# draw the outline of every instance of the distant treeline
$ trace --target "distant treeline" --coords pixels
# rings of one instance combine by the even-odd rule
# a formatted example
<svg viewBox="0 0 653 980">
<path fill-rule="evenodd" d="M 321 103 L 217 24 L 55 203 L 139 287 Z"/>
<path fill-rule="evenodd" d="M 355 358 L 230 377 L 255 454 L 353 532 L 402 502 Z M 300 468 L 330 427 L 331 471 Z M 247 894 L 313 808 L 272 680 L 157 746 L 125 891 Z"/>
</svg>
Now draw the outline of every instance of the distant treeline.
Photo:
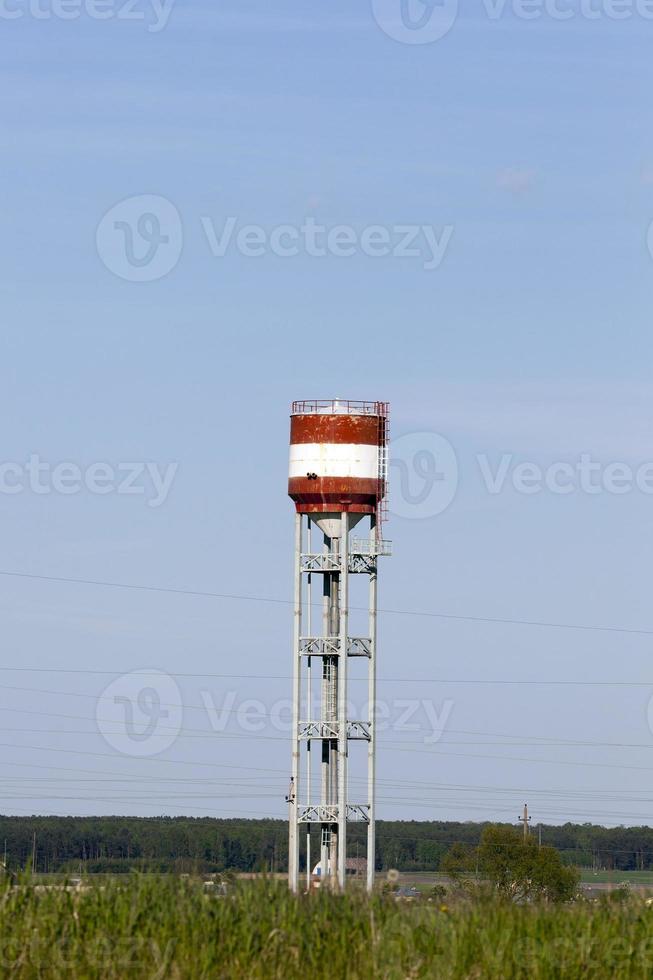
<svg viewBox="0 0 653 980">
<path fill-rule="evenodd" d="M 132 817 L 0 817 L 0 859 L 6 846 L 8 867 L 25 868 L 35 852 L 37 872 L 126 872 L 132 869 L 184 872 L 255 871 L 287 871 L 287 824 L 280 820 L 259 820 L 171 817 L 145 818 Z M 647 870 L 653 868 L 653 827 L 607 828 L 586 824 L 566 824 L 562 826 L 541 826 L 542 842 L 558 848 L 565 862 L 585 867 L 621 870 Z M 476 845 L 486 824 L 450 822 L 378 821 L 377 830 L 376 870 L 435 871 L 454 843 Z M 348 854 L 353 857 L 364 854 L 364 825 L 352 825 L 349 834 Z M 317 829 L 313 830 L 313 857 L 317 852 Z M 302 863 L 305 838 L 302 834 Z"/>
</svg>

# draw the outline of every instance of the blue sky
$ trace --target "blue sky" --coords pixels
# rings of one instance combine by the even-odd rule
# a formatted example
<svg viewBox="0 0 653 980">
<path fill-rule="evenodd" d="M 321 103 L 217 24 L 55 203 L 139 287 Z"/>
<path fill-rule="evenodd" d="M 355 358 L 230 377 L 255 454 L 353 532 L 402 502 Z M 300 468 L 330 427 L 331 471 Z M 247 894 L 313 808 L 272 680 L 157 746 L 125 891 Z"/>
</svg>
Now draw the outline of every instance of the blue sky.
<svg viewBox="0 0 653 980">
<path fill-rule="evenodd" d="M 442 434 L 457 454 L 460 481 L 450 507 L 435 516 L 393 517 L 387 531 L 396 552 L 383 568 L 381 606 L 390 610 L 653 630 L 650 603 L 651 500 L 648 494 L 518 493 L 511 484 L 494 496 L 484 486 L 477 457 L 549 465 L 581 458 L 638 467 L 652 459 L 650 383 L 653 264 L 646 237 L 653 217 L 653 143 L 649 129 L 653 24 L 637 14 L 622 23 L 609 17 L 524 20 L 508 9 L 496 19 L 465 3 L 447 36 L 431 43 L 400 43 L 365 3 L 177 2 L 163 30 L 152 30 L 154 10 L 143 0 L 128 21 L 117 1 L 106 19 L 24 15 L 0 23 L 4 235 L 1 240 L 3 461 L 22 465 L 29 456 L 81 468 L 137 462 L 176 467 L 173 487 L 161 507 L 151 507 L 145 494 L 0 493 L 4 532 L 0 571 L 281 599 L 291 595 L 292 509 L 285 495 L 289 402 L 304 397 L 382 398 L 392 402 L 392 436 Z M 259 698 L 269 710 L 289 693 L 290 607 L 282 603 L 224 600 L 1 576 L 6 667 L 62 668 L 73 673 L 1 671 L 6 793 L 3 808 L 14 812 L 283 814 L 289 756 L 287 735 L 273 727 L 248 735 L 233 716 L 213 738 L 207 708 Z M 418 702 L 418 732 L 387 732 L 380 747 L 381 817 L 514 819 L 527 798 L 535 820 L 595 819 L 610 823 L 647 821 L 646 785 L 653 762 L 647 707 L 652 691 L 648 635 L 451 620 L 384 613 L 381 622 L 381 694 L 397 717 L 397 699 Z M 205 227 L 219 231 L 230 216 L 242 226 L 302 228 L 308 218 L 328 228 L 422 226 L 452 233 L 439 267 L 425 270 L 423 257 L 308 255 L 212 254 Z M 184 708 L 182 736 L 155 758 L 123 754 L 97 733 L 98 698 L 115 677 L 140 668 L 175 674 Z M 123 201 L 135 216 L 143 196 L 165 198 L 180 222 L 172 234 L 173 269 L 150 282 L 131 281 L 112 271 L 117 245 L 97 230 L 106 214 Z M 431 730 L 423 699 L 447 722 L 441 741 L 424 743 Z M 479 682 L 496 681 L 635 681 L 639 686 Z M 535 743 L 538 739 L 624 744 L 620 747 Z"/>
</svg>

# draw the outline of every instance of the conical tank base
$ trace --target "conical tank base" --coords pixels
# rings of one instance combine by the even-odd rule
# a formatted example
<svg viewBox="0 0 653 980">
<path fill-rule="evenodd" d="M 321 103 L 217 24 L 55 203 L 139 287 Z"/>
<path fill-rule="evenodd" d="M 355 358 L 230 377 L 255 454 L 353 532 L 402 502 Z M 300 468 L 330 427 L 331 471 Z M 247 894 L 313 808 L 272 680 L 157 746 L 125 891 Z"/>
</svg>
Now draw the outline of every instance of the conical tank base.
<svg viewBox="0 0 653 980">
<path fill-rule="evenodd" d="M 317 515 L 310 514 L 311 521 L 318 527 L 327 538 L 341 538 L 342 526 L 341 513 L 325 513 Z M 351 531 L 366 515 L 355 513 L 349 513 L 349 527 Z"/>
</svg>

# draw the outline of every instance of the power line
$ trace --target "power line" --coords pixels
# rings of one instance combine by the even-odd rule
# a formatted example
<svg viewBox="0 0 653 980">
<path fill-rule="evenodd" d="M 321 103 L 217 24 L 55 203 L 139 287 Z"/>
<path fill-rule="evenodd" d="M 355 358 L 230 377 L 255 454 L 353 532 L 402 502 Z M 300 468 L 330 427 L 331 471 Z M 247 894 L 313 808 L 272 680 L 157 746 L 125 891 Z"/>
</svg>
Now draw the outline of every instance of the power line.
<svg viewBox="0 0 653 980">
<path fill-rule="evenodd" d="M 270 603 L 287 606 L 291 604 L 289 600 L 238 594 L 197 591 L 83 579 L 36 575 L 16 572 L 0 571 L 0 575 L 23 579 L 186 596 L 211 599 Z M 438 612 L 395 609 L 379 610 L 390 615 L 412 616 L 464 622 L 495 624 L 638 635 L 653 635 L 653 630 L 636 629 L 623 627 L 564 623 L 451 614 Z M 493 685 L 560 685 L 622 687 L 652 687 L 651 682 L 607 681 L 484 679 L 478 680 L 467 678 L 457 680 L 430 678 L 382 678 L 387 683 L 486 684 Z M 509 759 L 520 762 L 536 762 L 560 765 L 653 771 L 650 767 L 612 765 L 604 763 L 579 763 L 542 759 L 527 759 L 505 756 L 455 753 L 437 750 L 425 750 L 432 754 L 441 754 L 461 758 L 491 758 L 503 761 Z M 530 736 L 544 744 L 567 746 L 595 746 L 621 748 L 649 748 L 652 746 L 624 743 L 606 743 L 575 740 L 548 739 L 544 736 Z M 104 671 L 85 669 L 7 667 L 1 669 L 21 671 L 115 675 L 117 671 Z M 286 675 L 220 674 L 178 673 L 180 677 L 202 677 L 287 680 Z M 187 734 L 182 737 L 221 737 L 225 739 L 256 738 L 277 739 L 276 736 L 234 733 L 230 732 L 206 733 L 197 731 L 197 735 Z M 96 696 L 72 692 L 13 687 L 6 685 L 5 690 L 91 698 L 96 701 L 100 700 Z M 438 801 L 400 799 L 389 797 L 382 799 L 389 805 L 422 806 L 440 806 Z M 108 758 L 106 754 L 33 746 L 12 746 L 16 748 L 35 749 L 39 751 L 65 751 Z M 205 767 L 212 764 L 182 760 L 151 759 L 172 764 Z M 514 739 L 522 736 L 492 733 L 460 731 L 464 734 Z M 184 705 L 189 710 L 206 710 L 206 706 Z M 462 804 L 467 808 L 480 809 L 484 807 Z M 224 708 L 220 714 L 237 713 Z M 402 745 L 424 745 L 419 742 L 411 743 L 406 742 Z M 394 751 L 406 751 L 401 747 L 395 746 Z M 247 795 L 241 791 L 238 796 L 246 799 Z M 122 802 L 116 798 L 111 798 L 110 802 Z M 144 801 L 143 797 L 132 798 Z M 620 817 L 625 814 L 613 814 Z"/>
<path fill-rule="evenodd" d="M 577 762 L 562 760 L 517 757 L 475 753 L 454 753 L 437 750 L 404 749 L 397 747 L 386 747 L 384 751 L 406 752 L 435 755 L 444 755 L 459 758 L 488 759 L 502 761 L 512 761 L 587 768 L 630 770 L 652 772 L 653 768 L 651 767 L 622 764 L 594 763 L 585 761 Z"/>
<path fill-rule="evenodd" d="M 28 792 L 5 794 L 4 798 L 8 800 L 74 800 L 78 802 L 97 802 L 131 804 L 137 803 L 158 808 L 161 802 L 171 805 L 177 810 L 182 806 L 170 802 L 176 799 L 183 799 L 185 810 L 191 810 L 216 813 L 221 812 L 212 807 L 204 806 L 200 807 L 189 804 L 187 800 L 248 799 L 279 799 L 279 793 L 270 791 L 256 794 L 238 793 L 171 793 L 159 794 L 127 793 L 123 789 L 120 796 L 99 796 L 95 793 L 91 796 L 49 794 L 45 796 L 41 795 L 32 795 Z M 451 808 L 493 813 L 512 813 L 512 807 L 495 804 L 471 804 L 464 801 L 457 803 L 451 801 L 444 804 L 441 800 L 408 799 L 401 797 L 386 797 L 382 795 L 378 801 L 387 806 L 395 807 L 438 808 L 446 805 Z M 558 808 L 541 808 L 540 812 L 549 815 L 603 817 L 613 819 L 641 819 L 641 814 L 624 813 L 620 811 L 583 811 L 576 808 L 569 810 Z M 244 813 L 248 812 L 241 810 L 231 812 Z M 259 813 L 262 818 L 266 815 Z"/>
<path fill-rule="evenodd" d="M 102 580 L 45 575 L 4 570 L 0 570 L 0 576 L 53 583 L 82 585 L 159 594 L 166 594 L 198 598 L 255 602 L 291 606 L 293 600 L 235 593 L 223 593 L 158 586 L 142 585 Z M 387 609 L 380 608 L 378 612 L 383 614 L 433 618 L 445 620 L 489 624 L 523 626 L 564 630 L 600 632 L 648 636 L 653 635 L 653 630 L 606 625 L 576 624 L 547 621 L 492 617 L 464 614 L 456 614 L 417 610 Z M 366 611 L 366 607 L 349 607 L 358 611 Z"/>
<path fill-rule="evenodd" d="M 176 795 L 155 797 L 151 794 L 147 796 L 137 795 L 123 796 L 80 796 L 64 795 L 32 796 L 23 793 L 15 795 L 8 794 L 5 798 L 9 800 L 29 800 L 40 801 L 60 800 L 90 803 L 100 802 L 127 805 L 139 804 L 160 810 L 161 802 L 167 803 L 170 808 L 169 800 L 177 798 Z M 283 822 L 283 818 L 270 816 L 269 811 L 226 810 L 222 807 L 196 806 L 187 804 L 186 799 L 217 799 L 215 794 L 195 794 L 188 797 L 184 795 L 183 809 L 203 813 L 220 815 L 225 812 L 235 813 L 239 816 L 246 814 L 261 819 L 274 819 Z M 548 815 L 607 817 L 611 819 L 641 819 L 641 814 L 625 814 L 621 812 L 587 812 L 576 810 L 545 810 Z M 450 802 L 449 806 L 458 809 L 495 813 L 512 811 L 512 807 L 504 807 L 462 803 L 458 806 Z M 602 847 L 601 842 L 593 842 L 586 848 L 581 844 L 574 847 L 558 848 L 558 850 L 578 853 L 591 847 L 609 853 L 631 853 L 633 848 L 612 849 Z M 398 799 L 395 803 L 381 797 L 380 802 L 388 806 L 397 806 L 436 807 L 442 805 L 437 801 L 429 802 Z M 386 831 L 388 842 L 402 839 L 417 842 L 449 843 L 441 838 L 405 837 Z M 257 797 L 234 795 L 225 796 L 225 799 L 246 798 L 263 798 L 272 794 L 261 794 Z M 171 808 L 178 810 L 182 809 L 182 805 L 172 804 Z M 456 821 L 432 821 L 436 822 L 458 822 Z M 133 815 L 124 815 L 132 820 Z"/>
<path fill-rule="evenodd" d="M 448 735 L 454 734 L 483 737 L 484 741 L 479 743 L 467 741 L 455 742 L 448 739 L 441 744 L 469 745 L 473 746 L 479 744 L 512 747 L 520 744 L 524 745 L 560 747 L 638 748 L 653 749 L 653 743 L 632 743 L 556 738 L 548 736 L 526 735 L 522 733 L 503 733 L 456 729 L 446 726 L 438 732 Z M 106 719 L 66 713 L 2 706 L 0 710 L 13 713 L 30 714 L 72 720 L 95 722 L 105 724 L 122 725 L 117 719 Z M 241 733 L 206 731 L 202 729 L 176 726 L 168 726 L 157 723 L 157 733 L 173 732 L 180 735 L 183 733 L 189 736 L 214 737 L 228 736 Z M 0 690 L 4 687 L 9 690 L 27 693 L 42 693 L 55 695 L 80 697 L 95 701 L 112 699 L 78 692 L 44 689 L 22 688 L 0 685 Z M 85 733 L 78 730 L 67 732 L 56 729 L 18 729 L 11 727 L 0 731 L 25 732 L 30 733 L 35 732 L 67 734 L 103 734 L 97 730 Z M 181 702 L 173 706 L 191 710 L 206 710 L 206 706 L 192 705 Z M 241 709 L 220 708 L 217 712 L 222 716 L 238 715 Z M 512 740 L 508 742 L 488 743 L 485 738 L 499 738 Z M 407 745 L 425 745 L 424 741 L 405 741 L 400 744 Z M 261 720 L 271 715 L 272 711 L 264 708 L 261 714 Z M 276 736 L 269 736 L 261 733 L 261 737 L 276 740 Z M 259 733 L 244 733 L 242 737 L 248 737 Z M 420 726 L 420 730 L 434 731 L 430 728 Z M 165 702 L 160 706 L 171 706 Z M 109 734 L 122 734 L 120 731 Z M 524 741 L 514 742 L 518 739 Z M 391 740 L 396 744 L 396 739 Z"/>
<path fill-rule="evenodd" d="M 269 817 L 269 812 L 235 810 L 230 811 L 223 808 L 218 809 L 207 807 L 196 807 L 190 806 L 185 809 L 218 814 L 225 812 L 239 814 L 246 813 L 259 819 L 276 819 Z M 120 803 L 126 805 L 130 805 L 133 801 L 128 799 L 93 797 L 54 797 L 48 797 L 48 799 L 76 800 L 74 802 L 83 802 L 92 803 L 96 802 L 109 803 Z M 138 801 L 141 805 L 145 805 L 159 808 L 157 803 L 147 803 L 143 801 Z M 17 798 L 22 799 L 26 798 L 22 796 Z M 181 809 L 180 806 L 173 809 Z M 113 815 L 101 815 L 104 816 L 115 816 Z"/>
<path fill-rule="evenodd" d="M 393 833 L 384 827 L 384 823 L 396 823 L 396 821 L 380 820 L 378 837 L 379 843 L 388 844 L 397 841 L 408 841 L 415 844 L 424 843 L 431 843 L 449 845 L 461 843 L 471 847 L 477 846 L 478 841 L 461 840 L 460 837 L 454 838 L 411 836 Z M 636 845 L 626 848 L 606 847 L 604 843 L 600 841 L 590 842 L 586 848 L 582 843 L 572 847 L 555 847 L 562 852 L 577 853 L 594 849 L 603 855 L 610 854 L 632 854 Z M 270 817 L 269 813 L 264 814 L 257 811 L 241 811 L 249 815 L 242 817 L 244 821 L 251 819 L 266 820 L 274 820 L 282 824 L 286 823 L 282 817 Z M 152 820 L 158 817 L 142 817 L 131 815 L 115 815 L 111 815 L 118 819 Z M 76 815 L 71 819 L 104 819 L 106 815 Z M 39 818 L 33 811 L 14 806 L 12 809 L 21 811 L 32 816 Z M 647 857 L 653 854 L 653 850 L 641 850 L 638 845 L 637 850 Z M 0 819 L 13 819 L 11 814 L 1 814 Z M 501 847 L 504 845 L 498 844 L 486 843 L 485 847 Z M 443 823 L 458 823 L 461 821 L 428 821 Z M 67 815 L 48 814 L 48 816 L 66 818 Z M 83 802 L 93 802 L 92 798 L 81 798 Z M 549 829 L 558 829 L 553 825 L 548 825 Z M 218 817 L 207 817 L 206 819 L 222 819 Z M 481 829 L 479 825 L 478 832 L 480 837 Z M 121 802 L 116 799 L 109 802 Z M 591 826 L 605 829 L 598 825 Z M 178 817 L 183 820 L 183 814 Z M 646 828 L 651 832 L 651 828 Z"/>
<path fill-rule="evenodd" d="M 442 755 L 454 758 L 470 759 L 475 758 L 568 766 L 579 768 L 591 768 L 629 770 L 653 772 L 653 767 L 620 764 L 594 763 L 583 761 L 578 762 L 563 760 L 544 759 L 473 753 L 457 753 L 438 750 L 431 750 L 409 749 L 387 746 L 385 751 L 406 752 L 434 755 Z M 13 743 L 0 743 L 0 748 L 25 749 L 41 752 L 55 752 L 91 756 L 108 759 L 113 759 L 112 755 L 77 749 L 66 749 L 50 746 L 20 745 Z M 204 767 L 215 767 L 219 764 L 187 760 L 164 759 L 156 756 L 148 757 L 148 763 L 156 762 L 164 764 Z M 251 735 L 240 737 L 270 740 L 278 740 L 282 738 Z M 285 737 L 281 740 L 286 741 Z"/>
<path fill-rule="evenodd" d="M 576 742 L 572 740 L 531 741 L 523 740 L 506 742 L 502 741 L 476 741 L 447 739 L 437 743 L 444 746 L 475 747 L 542 747 L 565 748 L 583 747 L 592 748 L 638 748 L 653 749 L 653 745 L 641 743 L 631 743 Z M 178 730 L 158 725 L 157 732 L 150 737 L 155 738 L 174 732 L 176 739 L 251 739 L 269 741 L 287 741 L 287 736 L 274 736 L 258 733 L 215 732 L 183 729 Z M 87 730 L 79 729 L 33 728 L 0 727 L 0 733 L 19 735 L 27 734 L 109 736 L 123 736 L 127 734 L 124 725 L 113 731 L 94 729 Z M 381 738 L 377 740 L 382 743 L 390 742 L 405 746 L 423 746 L 425 741 L 400 741 Z M 97 719 L 98 723 L 117 726 L 122 724 L 116 720 Z M 518 736 L 503 736 L 515 740 Z M 22 709 L 10 709 L 19 712 Z M 66 717 L 61 714 L 54 717 Z M 40 714 L 51 714 L 46 711 Z"/>
<path fill-rule="evenodd" d="M 82 773 L 93 775 L 97 775 L 98 769 L 87 770 L 76 767 L 64 767 L 52 765 L 43 765 L 32 762 L 12 762 L 6 759 L 2 759 L 0 765 L 24 769 L 41 769 L 47 771 Z M 280 769 L 276 770 L 269 767 L 258 767 L 233 764 L 217 763 L 211 763 L 212 767 L 223 769 L 232 769 L 264 773 L 276 773 L 282 776 L 287 776 L 287 769 Z M 111 770 L 103 770 L 104 775 L 111 775 L 122 778 L 132 778 L 142 780 L 164 780 L 185 781 L 188 777 L 160 777 L 149 774 L 135 774 L 117 773 Z M 113 759 L 113 757 L 107 754 L 91 753 L 95 755 L 101 755 L 102 758 Z M 176 761 L 174 760 L 154 760 L 158 761 Z M 196 777 L 204 780 L 206 777 Z M 141 758 L 136 761 L 143 761 Z M 195 763 L 186 763 L 192 765 Z"/>
<path fill-rule="evenodd" d="M 605 681 L 591 680 L 543 679 L 443 678 L 412 676 L 414 677 L 379 677 L 378 681 L 384 683 L 427 683 L 461 685 L 490 685 L 581 686 L 653 688 L 653 681 L 631 681 L 615 680 Z M 98 670 L 86 668 L 32 667 L 1 665 L 0 671 L 12 672 L 93 675 L 119 677 L 129 674 L 149 674 L 159 672 L 159 668 L 132 668 L 108 670 Z M 290 680 L 292 675 L 270 674 L 195 672 L 176 671 L 164 671 L 169 677 L 188 678 L 265 680 Z M 351 677 L 350 682 L 366 682 L 365 678 Z"/>
</svg>

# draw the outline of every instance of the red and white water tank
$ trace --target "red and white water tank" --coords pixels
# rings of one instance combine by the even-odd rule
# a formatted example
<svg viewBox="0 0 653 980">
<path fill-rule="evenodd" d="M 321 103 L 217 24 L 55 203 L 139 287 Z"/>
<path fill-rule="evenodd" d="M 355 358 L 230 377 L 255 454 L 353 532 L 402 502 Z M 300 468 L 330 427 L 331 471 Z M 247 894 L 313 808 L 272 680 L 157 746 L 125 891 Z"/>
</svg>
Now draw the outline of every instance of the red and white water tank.
<svg viewBox="0 0 653 980">
<path fill-rule="evenodd" d="M 365 515 L 381 516 L 379 512 L 387 488 L 388 404 L 383 402 L 366 402 L 336 399 L 324 401 L 296 401 L 292 407 L 290 437 L 289 484 L 288 491 L 298 513 L 310 515 L 328 537 L 337 524 L 331 522 L 344 512 L 352 514 L 351 527 Z"/>
</svg>

